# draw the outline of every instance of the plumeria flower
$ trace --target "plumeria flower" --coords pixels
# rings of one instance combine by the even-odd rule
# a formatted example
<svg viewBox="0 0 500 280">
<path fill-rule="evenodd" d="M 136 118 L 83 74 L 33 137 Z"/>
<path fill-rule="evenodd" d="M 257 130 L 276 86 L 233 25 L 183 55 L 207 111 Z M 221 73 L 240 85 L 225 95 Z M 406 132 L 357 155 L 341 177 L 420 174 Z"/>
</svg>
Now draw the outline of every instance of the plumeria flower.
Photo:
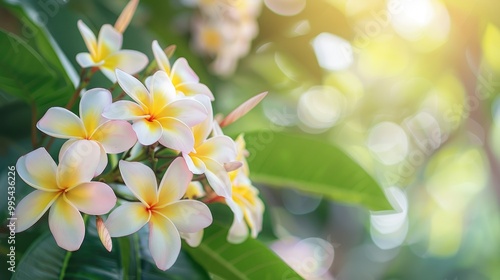
<svg viewBox="0 0 500 280">
<path fill-rule="evenodd" d="M 205 121 L 193 127 L 194 143 L 194 150 L 190 152 L 181 152 L 190 171 L 195 174 L 205 174 L 206 178 L 216 194 L 225 198 L 228 204 L 238 219 L 241 219 L 242 214 L 239 208 L 232 203 L 232 195 L 231 184 L 228 173 L 224 167 L 224 163 L 229 163 L 234 161 L 236 157 L 236 149 L 234 141 L 230 138 L 224 135 L 218 135 L 208 138 L 213 129 L 214 124 L 213 119 L 212 108 L 209 101 L 205 99 L 204 104 L 209 110 L 208 116 Z"/>
<path fill-rule="evenodd" d="M 253 186 L 249 178 L 249 170 L 246 158 L 248 153 L 245 148 L 245 141 L 242 134 L 236 139 L 237 149 L 237 155 L 236 160 L 244 164 L 241 168 L 231 172 L 229 174 L 232 186 L 232 198 L 234 202 L 241 210 L 244 216 L 244 220 L 234 219 L 229 231 L 227 239 L 232 243 L 242 243 L 247 237 L 249 232 L 248 228 L 250 228 L 252 238 L 256 238 L 262 227 L 262 221 L 264 209 L 264 205 L 258 195 L 259 193 L 257 189 Z"/>
<path fill-rule="evenodd" d="M 127 120 L 133 121 L 133 127 L 141 144 L 146 146 L 158 142 L 168 148 L 189 153 L 193 150 L 194 140 L 191 127 L 201 122 L 207 118 L 207 110 L 203 104 L 197 100 L 185 98 L 181 99 L 176 98 L 176 91 L 170 79 L 165 72 L 159 71 L 155 73 L 149 83 L 147 88 L 138 80 L 132 76 L 118 69 L 116 72 L 118 82 L 122 88 L 135 102 L 123 100 L 111 104 L 104 113 L 103 116 L 110 119 Z"/>
<path fill-rule="evenodd" d="M 180 251 L 181 243 L 180 232 L 195 233 L 208 226 L 212 223 L 212 217 L 209 208 L 200 201 L 192 200 L 181 200 L 186 191 L 188 185 L 193 176 L 182 159 L 176 158 L 168 168 L 158 187 L 154 172 L 143 163 L 120 161 L 119 166 L 124 182 L 139 200 L 141 202 L 127 202 L 112 211 L 105 223 L 107 229 L 112 237 L 126 236 L 135 232 L 142 228 L 145 224 L 149 224 L 149 247 L 152 256 L 158 268 L 165 270 L 171 267 L 176 260 Z"/>
<path fill-rule="evenodd" d="M 72 139 L 65 143 L 61 149 L 61 156 L 67 148 L 77 140 L 90 140 L 99 144 L 100 150 L 99 158 L 100 162 L 96 175 L 100 174 L 107 165 L 107 158 L 106 153 L 114 154 L 123 152 L 131 148 L 137 141 L 137 137 L 129 122 L 118 120 L 109 120 L 101 116 L 104 110 L 112 103 L 111 93 L 107 90 L 98 88 L 87 91 L 82 97 L 79 106 L 80 118 L 70 111 L 64 108 L 58 107 L 50 108 L 40 120 L 37 124 L 37 128 L 43 132 L 53 137 L 67 139 Z"/>
<path fill-rule="evenodd" d="M 210 100 L 214 100 L 213 94 L 207 86 L 199 82 L 199 78 L 189 65 L 185 58 L 180 58 L 175 61 L 172 67 L 167 56 L 156 40 L 152 44 L 152 48 L 155 59 L 159 68 L 169 76 L 177 92 L 184 96 L 190 96 L 200 94 L 208 96 Z"/>
<path fill-rule="evenodd" d="M 112 189 L 106 184 L 99 182 L 91 182 L 99 163 L 99 147 L 94 141 L 81 141 L 75 143 L 66 149 L 58 166 L 43 147 L 19 158 L 16 166 L 18 174 L 25 182 L 36 190 L 27 196 L 17 205 L 15 213 L 17 218 L 16 225 L 16 232 L 24 231 L 38 221 L 50 207 L 49 218 L 49 227 L 57 243 L 60 247 L 69 251 L 78 250 L 84 238 L 85 231 L 84 222 L 80 212 L 92 215 L 100 215 L 105 214 L 113 208 L 116 202 L 116 197 Z"/>
<path fill-rule="evenodd" d="M 133 50 L 121 50 L 123 38 L 122 34 L 110 25 L 106 24 L 101 27 L 97 40 L 94 34 L 84 22 L 79 19 L 78 27 L 88 49 L 89 53 L 81 53 L 77 54 L 76 59 L 80 66 L 84 68 L 91 67 L 98 67 L 109 80 L 116 83 L 115 69 L 120 69 L 130 74 L 134 74 L 144 69 L 148 62 L 147 56 L 140 52 Z"/>
</svg>

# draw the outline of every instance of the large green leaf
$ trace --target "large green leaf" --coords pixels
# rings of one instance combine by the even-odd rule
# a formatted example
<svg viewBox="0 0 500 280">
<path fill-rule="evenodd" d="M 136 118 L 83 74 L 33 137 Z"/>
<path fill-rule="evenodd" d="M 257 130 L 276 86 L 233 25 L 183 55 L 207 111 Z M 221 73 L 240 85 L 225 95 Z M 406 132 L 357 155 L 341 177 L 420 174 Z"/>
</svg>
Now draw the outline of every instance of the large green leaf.
<svg viewBox="0 0 500 280">
<path fill-rule="evenodd" d="M 60 279 L 62 275 L 66 279 L 173 279 L 209 279 L 207 273 L 185 253 L 181 252 L 174 266 L 166 271 L 162 271 L 157 268 L 148 254 L 148 250 L 141 250 L 142 244 L 137 240 L 137 236 L 131 236 L 113 240 L 113 249 L 111 253 L 106 251 L 95 234 L 96 230 L 94 226 L 88 226 L 87 234 L 81 248 L 74 252 L 68 252 L 58 247 L 51 235 L 47 234 L 41 237 L 27 250 L 13 275 L 12 280 L 29 279 L 46 280 Z"/>
<path fill-rule="evenodd" d="M 386 198 L 382 189 L 372 177 L 342 150 L 332 144 L 311 137 L 266 131 L 247 133 L 245 137 L 250 155 L 249 161 L 251 178 L 254 182 L 279 187 L 291 187 L 306 192 L 322 195 L 326 198 L 343 203 L 353 203 L 360 204 L 372 210 L 387 210 L 392 208 Z"/>
<path fill-rule="evenodd" d="M 16 35 L 0 30 L 0 49 L 4 50 L 3 54 L 0 58 L 0 90 L 8 94 L 21 99 L 38 108 L 38 114 L 42 114 L 47 109 L 52 106 L 63 105 L 67 102 L 71 94 L 71 86 L 65 85 L 60 80 L 59 76 L 35 50 Z"/>
<path fill-rule="evenodd" d="M 202 243 L 197 248 L 192 248 L 184 243 L 183 249 L 187 251 L 195 260 L 209 272 L 219 278 L 235 280 L 246 279 L 272 280 L 279 279 L 303 279 L 273 252 L 260 241 L 250 238 L 240 244 L 232 244 L 227 242 L 226 237 L 229 229 L 226 223 L 221 222 L 219 219 L 214 219 L 213 224 L 204 231 L 204 235 Z"/>
</svg>

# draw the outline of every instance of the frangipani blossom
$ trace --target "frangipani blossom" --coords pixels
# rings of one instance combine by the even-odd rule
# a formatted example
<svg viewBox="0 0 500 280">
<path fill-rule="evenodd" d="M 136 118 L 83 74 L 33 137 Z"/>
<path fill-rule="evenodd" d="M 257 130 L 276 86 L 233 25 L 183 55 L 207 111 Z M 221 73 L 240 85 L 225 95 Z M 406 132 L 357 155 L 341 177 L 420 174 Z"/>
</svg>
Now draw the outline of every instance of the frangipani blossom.
<svg viewBox="0 0 500 280">
<path fill-rule="evenodd" d="M 199 94 L 208 96 L 210 100 L 214 100 L 213 94 L 207 86 L 199 82 L 199 78 L 189 65 L 185 58 L 180 58 L 175 61 L 172 67 L 167 56 L 156 40 L 152 44 L 152 48 L 155 59 L 159 69 L 167 73 L 171 80 L 177 92 L 185 96 L 191 96 Z"/>
<path fill-rule="evenodd" d="M 249 168 L 246 160 L 247 152 L 245 148 L 245 141 L 242 134 L 236 139 L 237 149 L 237 156 L 236 160 L 243 163 L 243 165 L 240 169 L 230 172 L 229 174 L 232 186 L 232 198 L 234 202 L 243 212 L 244 220 L 234 219 L 227 237 L 228 241 L 232 243 L 241 243 L 246 239 L 250 228 L 252 238 L 256 238 L 262 227 L 262 221 L 264 209 L 264 205 L 258 195 L 259 193 L 257 189 L 253 186 L 249 178 Z"/>
<path fill-rule="evenodd" d="M 87 91 L 82 97 L 79 106 L 80 118 L 70 111 L 64 108 L 58 107 L 54 107 L 49 109 L 37 124 L 37 128 L 48 135 L 58 138 L 72 139 L 65 143 L 61 149 L 61 156 L 68 146 L 78 140 L 90 140 L 99 144 L 100 150 L 98 157 L 100 161 L 99 167 L 96 171 L 96 175 L 100 174 L 107 165 L 107 158 L 106 153 L 114 154 L 123 152 L 129 149 L 137 142 L 137 137 L 129 122 L 118 120 L 109 120 L 101 116 L 103 112 L 112 102 L 111 94 L 108 90 L 98 88 Z"/>
<path fill-rule="evenodd" d="M 127 202 L 112 211 L 105 223 L 107 229 L 112 237 L 126 236 L 135 232 L 142 228 L 145 224 L 149 224 L 149 247 L 152 256 L 158 268 L 165 270 L 171 267 L 177 258 L 180 251 L 181 243 L 180 232 L 195 233 L 208 226 L 212 223 L 212 216 L 208 207 L 200 201 L 192 200 L 181 200 L 186 191 L 188 185 L 193 176 L 182 159 L 176 158 L 167 170 L 158 187 L 155 175 L 151 169 L 142 163 L 120 161 L 119 166 L 122 177 L 126 185 L 141 202 Z"/>
<path fill-rule="evenodd" d="M 15 214 L 17 218 L 16 225 L 16 232 L 24 231 L 38 221 L 50 207 L 49 218 L 49 227 L 57 243 L 60 247 L 69 251 L 78 250 L 84 238 L 85 231 L 84 222 L 79 211 L 92 215 L 100 215 L 105 214 L 113 208 L 116 202 L 116 197 L 112 189 L 107 185 L 101 182 L 91 182 L 99 163 L 99 146 L 91 141 L 79 141 L 68 147 L 60 157 L 59 165 L 57 165 L 44 148 L 39 148 L 20 158 L 16 166 L 19 176 L 29 185 L 36 189 L 17 204 Z"/>
<path fill-rule="evenodd" d="M 105 76 L 113 82 L 116 82 L 115 70 L 120 69 L 130 74 L 134 74 L 144 69 L 148 62 L 147 56 L 140 52 L 133 50 L 121 50 L 123 38 L 122 34 L 110 25 L 106 24 L 101 27 L 97 40 L 94 34 L 80 19 L 78 25 L 79 30 L 84 40 L 89 52 L 77 54 L 76 59 L 79 64 L 82 68 L 93 67 L 97 67 L 102 71 Z"/>
<path fill-rule="evenodd" d="M 170 79 L 165 72 L 161 71 L 156 72 L 147 84 L 147 88 L 138 80 L 132 76 L 122 71 L 118 70 L 116 72 L 118 82 L 122 88 L 135 102 L 124 100 L 116 102 L 110 105 L 103 115 L 105 117 L 110 119 L 129 120 L 133 121 L 133 128 L 137 135 L 138 139 L 141 144 L 146 146 L 158 142 L 168 148 L 188 153 L 193 150 L 194 140 L 191 127 L 201 122 L 207 118 L 207 110 L 203 104 L 197 100 L 186 98 L 180 99 L 176 97 L 176 91 Z"/>
<path fill-rule="evenodd" d="M 234 141 L 230 138 L 224 135 L 218 135 L 208 138 L 213 129 L 214 124 L 211 103 L 205 99 L 204 104 L 209 110 L 208 118 L 201 123 L 193 127 L 194 143 L 194 150 L 188 153 L 184 152 L 182 154 L 190 171 L 195 174 L 205 174 L 208 182 L 216 194 L 225 198 L 227 203 L 230 207 L 238 219 L 242 219 L 242 214 L 239 208 L 232 203 L 232 196 L 231 183 L 229 179 L 228 173 L 224 167 L 224 163 L 229 163 L 235 160 L 236 156 L 236 149 Z"/>
</svg>

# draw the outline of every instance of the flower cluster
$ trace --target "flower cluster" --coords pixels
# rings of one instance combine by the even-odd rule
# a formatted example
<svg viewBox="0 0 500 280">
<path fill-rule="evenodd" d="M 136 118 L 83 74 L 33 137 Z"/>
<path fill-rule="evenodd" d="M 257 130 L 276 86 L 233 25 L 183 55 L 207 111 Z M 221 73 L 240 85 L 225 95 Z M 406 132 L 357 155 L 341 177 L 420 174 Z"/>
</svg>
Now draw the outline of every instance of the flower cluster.
<svg viewBox="0 0 500 280">
<path fill-rule="evenodd" d="M 193 6 L 197 6 L 200 12 L 198 16 L 193 19 L 193 44 L 195 49 L 199 52 L 214 58 L 212 66 L 213 70 L 220 75 L 228 75 L 234 72 L 239 59 L 245 56 L 249 52 L 252 40 L 257 36 L 258 32 L 257 18 L 260 13 L 263 0 L 183 0 L 188 5 Z"/>
<path fill-rule="evenodd" d="M 234 213 L 234 221 L 227 240 L 234 243 L 242 242 L 248 235 L 248 227 L 252 237 L 256 237 L 261 228 L 264 207 L 249 179 L 243 137 L 239 136 L 236 141 L 223 134 L 220 127 L 232 123 L 257 104 L 266 94 L 250 99 L 219 123 L 214 120 L 211 101 L 215 99 L 209 88 L 203 84 L 184 58 L 177 59 L 171 66 L 169 57 L 155 40 L 151 45 L 157 71 L 141 80 L 131 75 L 143 70 L 148 63 L 147 56 L 137 51 L 121 50 L 122 35 L 137 5 L 137 1 L 130 1 L 115 25 L 103 25 L 97 40 L 91 30 L 80 20 L 78 26 L 89 52 L 77 54 L 76 61 L 84 68 L 91 68 L 93 73 L 99 70 L 124 91 L 113 100 L 112 91 L 102 88 L 90 89 L 81 94 L 78 116 L 71 111 L 71 106 L 50 108 L 37 123 L 37 129 L 52 137 L 66 139 L 59 152 L 59 164 L 56 164 L 45 148 L 39 148 L 18 159 L 17 168 L 20 177 L 29 185 L 36 189 L 21 201 L 16 210 L 18 232 L 26 230 L 38 221 L 50 207 L 49 220 L 50 230 L 59 246 L 70 251 L 79 250 L 84 238 L 86 221 L 80 212 L 96 216 L 100 238 L 105 233 L 112 237 L 126 236 L 137 232 L 147 224 L 149 231 L 149 248 L 156 265 L 161 269 L 166 270 L 175 263 L 181 247 L 181 237 L 186 238 L 190 245 L 200 244 L 202 231 L 212 223 L 212 215 L 206 203 L 221 202 L 227 204 Z M 123 189 L 117 188 L 121 183 L 135 196 L 135 200 L 126 199 Z M 85 81 L 84 76 L 75 94 L 79 95 Z M 108 157 L 116 157 L 121 153 L 121 161 L 108 161 Z M 103 241 L 106 248 L 111 250 L 111 245 Z M 99 215 L 108 215 L 104 222 Z"/>
</svg>

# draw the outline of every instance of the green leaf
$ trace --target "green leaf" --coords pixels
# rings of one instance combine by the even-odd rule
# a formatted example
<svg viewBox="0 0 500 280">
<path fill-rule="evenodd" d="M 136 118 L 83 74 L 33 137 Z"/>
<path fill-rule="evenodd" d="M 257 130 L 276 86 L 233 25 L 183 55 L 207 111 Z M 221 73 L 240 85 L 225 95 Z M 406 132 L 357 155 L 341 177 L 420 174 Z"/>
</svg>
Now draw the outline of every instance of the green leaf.
<svg viewBox="0 0 500 280">
<path fill-rule="evenodd" d="M 249 160 L 251 180 L 257 183 L 279 187 L 289 187 L 302 191 L 322 195 L 326 198 L 343 203 L 352 203 L 359 204 L 373 210 L 387 210 L 392 208 L 386 198 L 382 189 L 370 175 L 343 151 L 332 144 L 310 137 L 266 131 L 247 133 L 245 137 L 248 150 L 250 154 Z"/>
<path fill-rule="evenodd" d="M 229 279 L 233 280 L 248 279 L 272 280 L 279 279 L 303 279 L 273 252 L 260 241 L 250 238 L 240 244 L 232 244 L 227 242 L 226 238 L 229 228 L 226 223 L 221 222 L 220 219 L 214 218 L 213 224 L 204 230 L 204 235 L 202 243 L 198 247 L 193 248 L 186 244 L 183 244 L 183 249 L 187 251 L 193 258 L 211 274 L 223 279 Z"/>
<path fill-rule="evenodd" d="M 147 242 L 140 243 L 131 236 L 121 238 L 120 241 L 113 239 L 113 252 L 107 252 L 96 235 L 95 223 L 95 219 L 90 219 L 91 223 L 87 227 L 86 237 L 80 249 L 73 252 L 68 252 L 58 247 L 53 238 L 50 234 L 45 234 L 36 241 L 32 245 L 25 253 L 12 277 L 13 280 L 26 279 L 58 279 L 63 275 L 65 279 L 184 279 L 209 279 L 207 273 L 185 253 L 181 251 L 178 259 L 172 268 L 166 271 L 159 270 L 154 264 L 147 248 L 142 248 Z M 134 261 L 126 268 L 122 266 L 129 261 L 122 260 L 125 255 Z M 119 243 L 129 243 L 120 247 Z"/>
<path fill-rule="evenodd" d="M 8 94 L 19 98 L 27 102 L 32 105 L 36 105 L 38 109 L 38 114 L 42 114 L 47 109 L 53 106 L 65 104 L 69 98 L 72 90 L 69 87 L 61 84 L 57 73 L 49 67 L 45 60 L 30 46 L 17 36 L 0 30 L 0 49 L 4 50 L 4 54 L 0 57 L 0 90 Z"/>
</svg>

